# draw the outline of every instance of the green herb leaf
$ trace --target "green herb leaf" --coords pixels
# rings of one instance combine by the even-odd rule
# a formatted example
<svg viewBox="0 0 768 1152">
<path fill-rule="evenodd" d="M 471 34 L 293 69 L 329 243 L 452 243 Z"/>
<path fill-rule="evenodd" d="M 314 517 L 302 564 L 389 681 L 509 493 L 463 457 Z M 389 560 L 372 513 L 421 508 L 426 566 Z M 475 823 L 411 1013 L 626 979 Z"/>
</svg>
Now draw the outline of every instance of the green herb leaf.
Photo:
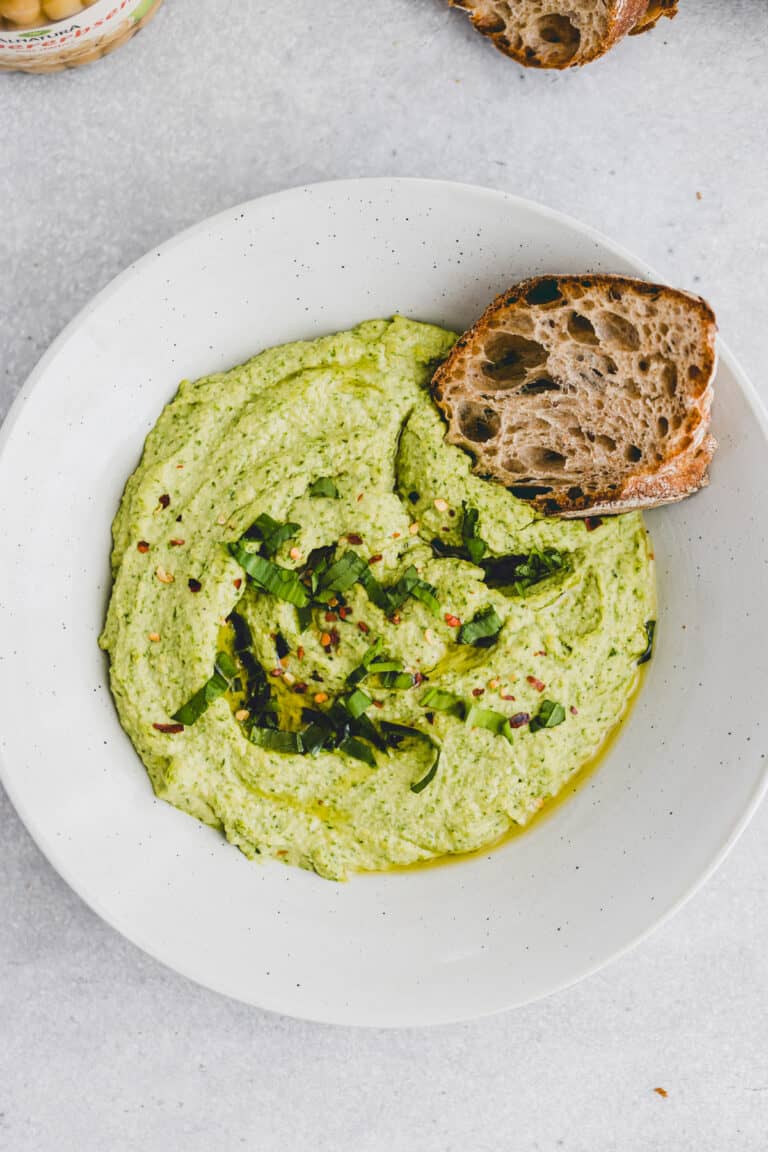
<svg viewBox="0 0 768 1152">
<path fill-rule="evenodd" d="M 426 605 L 434 615 L 439 616 L 441 611 L 440 603 L 437 598 L 437 591 L 435 587 L 423 580 L 419 580 L 410 590 L 410 595 Z"/>
<path fill-rule="evenodd" d="M 319 599 L 327 601 L 336 593 L 343 593 L 354 585 L 368 566 L 365 560 L 353 551 L 347 551 L 322 574 L 319 579 L 317 595 Z"/>
<path fill-rule="evenodd" d="M 479 647 L 489 647 L 495 643 L 503 624 L 492 604 L 478 611 L 474 617 L 460 627 L 457 638 L 457 643 Z"/>
<path fill-rule="evenodd" d="M 304 632 L 311 626 L 312 620 L 312 607 L 309 603 L 302 606 L 297 606 L 296 610 L 298 627 L 300 632 Z"/>
<path fill-rule="evenodd" d="M 381 652 L 383 647 L 383 640 L 379 637 L 370 645 L 363 657 L 362 663 L 357 667 L 351 671 L 347 678 L 347 683 L 352 686 L 358 683 L 366 677 L 369 673 L 369 666 Z"/>
<path fill-rule="evenodd" d="M 378 674 L 383 688 L 402 690 L 413 688 L 415 681 L 415 677 L 410 673 L 405 672 L 387 671 Z"/>
<path fill-rule="evenodd" d="M 481 728 L 497 735 L 502 735 L 510 741 L 512 737 L 508 718 L 503 714 L 493 710 L 471 705 L 466 717 L 466 725 L 471 728 Z"/>
<path fill-rule="evenodd" d="M 358 581 L 364 589 L 370 600 L 374 605 L 384 612 L 388 614 L 392 611 L 389 605 L 388 592 L 373 574 L 369 566 L 367 564 L 358 577 Z"/>
<path fill-rule="evenodd" d="M 481 565 L 485 572 L 485 581 L 490 588 L 511 588 L 516 595 L 522 595 L 527 589 L 560 571 L 565 570 L 568 566 L 568 557 L 555 548 L 546 548 L 542 550 L 534 550 L 527 554 L 512 554 L 483 561 Z"/>
<path fill-rule="evenodd" d="M 653 653 L 656 620 L 650 620 L 645 623 L 647 641 L 646 648 L 637 660 L 638 666 L 650 661 Z"/>
<path fill-rule="evenodd" d="M 479 536 L 478 527 L 479 513 L 477 509 L 470 507 L 464 501 L 463 506 L 463 518 L 461 531 L 463 543 L 469 558 L 475 565 L 479 565 L 488 548 L 486 542 Z"/>
<path fill-rule="evenodd" d="M 253 727 L 250 732 L 249 738 L 252 743 L 265 749 L 285 753 L 296 753 L 300 754 L 304 752 L 303 742 L 301 733 L 297 732 Z"/>
<path fill-rule="evenodd" d="M 532 733 L 541 729 L 552 728 L 562 723 L 566 718 L 566 714 L 565 709 L 562 704 L 545 699 L 541 704 L 538 713 L 530 720 L 529 729 Z"/>
<path fill-rule="evenodd" d="M 339 493 L 335 483 L 330 477 L 320 477 L 312 483 L 309 488 L 309 493 L 310 497 L 320 497 L 332 499 L 339 499 Z"/>
<path fill-rule="evenodd" d="M 300 531 L 300 525 L 291 522 L 281 523 L 275 520 L 266 513 L 261 513 L 244 534 L 245 539 L 261 541 L 263 553 L 268 556 L 273 556 L 284 542 L 293 537 Z"/>
<path fill-rule="evenodd" d="M 367 744 L 353 736 L 349 736 L 342 741 L 339 745 L 339 750 L 352 757 L 365 763 L 374 768 L 378 766 L 373 750 Z"/>
<path fill-rule="evenodd" d="M 463 719 L 466 710 L 466 706 L 462 698 L 448 691 L 435 687 L 430 687 L 422 697 L 420 703 L 424 708 L 456 715 Z"/>
<path fill-rule="evenodd" d="M 309 592 L 301 582 L 298 573 L 293 570 L 284 568 L 257 554 L 249 552 L 241 541 L 229 544 L 230 553 L 255 584 L 263 590 L 300 608 L 309 604 Z"/>
<path fill-rule="evenodd" d="M 417 794 L 429 785 L 434 778 L 437 772 L 441 754 L 441 747 L 429 734 L 418 729 L 388 721 L 383 721 L 381 727 L 385 740 L 395 748 L 399 748 L 400 744 L 408 740 L 414 740 L 427 744 L 433 749 L 435 754 L 432 762 L 425 775 L 410 785 L 410 790 Z"/>
<path fill-rule="evenodd" d="M 348 696 L 343 699 L 343 705 L 352 717 L 356 719 L 364 713 L 372 704 L 372 698 L 360 689 L 356 688 Z"/>
<path fill-rule="evenodd" d="M 403 664 L 401 660 L 387 657 L 380 659 L 375 659 L 371 661 L 368 667 L 369 674 L 379 675 L 390 672 L 398 672 L 402 670 Z"/>
<path fill-rule="evenodd" d="M 237 672 L 237 668 L 227 653 L 219 652 L 216 656 L 213 675 L 209 679 L 172 717 L 175 722 L 188 726 L 193 725 L 215 700 L 224 695 L 231 686 Z"/>
</svg>

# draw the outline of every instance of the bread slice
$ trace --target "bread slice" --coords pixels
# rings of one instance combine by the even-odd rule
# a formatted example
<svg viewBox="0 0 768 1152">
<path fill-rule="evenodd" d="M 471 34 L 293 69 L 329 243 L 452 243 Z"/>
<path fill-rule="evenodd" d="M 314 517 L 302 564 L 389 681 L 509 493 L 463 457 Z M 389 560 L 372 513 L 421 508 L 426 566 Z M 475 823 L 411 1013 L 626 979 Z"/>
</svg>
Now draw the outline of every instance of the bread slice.
<svg viewBox="0 0 768 1152">
<path fill-rule="evenodd" d="M 661 16 L 674 17 L 679 0 L 448 0 L 452 5 L 468 12 L 475 28 L 489 37 L 497 48 L 524 66 L 560 69 L 582 65 L 602 55 L 627 33 L 637 33 L 651 29 Z"/>
<path fill-rule="evenodd" d="M 618 275 L 542 276 L 523 281 L 494 300 L 475 326 L 462 336 L 432 379 L 433 397 L 448 422 L 447 440 L 472 453 L 475 473 L 499 482 L 543 512 L 567 517 L 620 512 L 681 500 L 708 482 L 707 469 L 716 446 L 709 427 L 716 357 L 716 320 L 710 307 L 700 296 Z"/>
</svg>

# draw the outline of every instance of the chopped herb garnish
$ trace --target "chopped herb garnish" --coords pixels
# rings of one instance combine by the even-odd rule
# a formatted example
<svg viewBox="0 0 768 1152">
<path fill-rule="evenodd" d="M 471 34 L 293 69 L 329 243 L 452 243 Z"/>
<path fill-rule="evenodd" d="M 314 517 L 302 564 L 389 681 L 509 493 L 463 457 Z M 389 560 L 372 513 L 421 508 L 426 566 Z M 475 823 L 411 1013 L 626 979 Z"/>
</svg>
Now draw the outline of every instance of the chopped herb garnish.
<svg viewBox="0 0 768 1152">
<path fill-rule="evenodd" d="M 370 746 L 354 736 L 348 736 L 338 744 L 339 751 L 367 764 L 371 767 L 376 768 L 377 764 L 375 756 Z"/>
<path fill-rule="evenodd" d="M 312 606 L 309 604 L 301 606 L 297 606 L 296 610 L 298 626 L 300 632 L 304 632 L 311 626 L 312 620 Z"/>
<path fill-rule="evenodd" d="M 216 657 L 213 674 L 203 686 L 172 716 L 172 720 L 185 726 L 193 725 L 212 703 L 230 689 L 237 674 L 237 668 L 229 655 L 225 652 L 219 652 Z"/>
<path fill-rule="evenodd" d="M 344 706 L 354 720 L 364 713 L 372 704 L 372 698 L 360 689 L 356 688 L 342 701 Z"/>
<path fill-rule="evenodd" d="M 396 748 L 406 740 L 415 740 L 429 745 L 434 751 L 434 758 L 427 771 L 420 779 L 410 785 L 410 790 L 417 794 L 429 785 L 437 773 L 441 752 L 439 744 L 429 734 L 418 729 L 387 721 L 383 721 L 381 725 L 383 735 L 388 744 Z"/>
<path fill-rule="evenodd" d="M 562 704 L 547 700 L 543 700 L 540 706 L 538 713 L 530 720 L 529 729 L 532 733 L 541 729 L 552 728 L 562 723 L 566 718 L 565 710 Z"/>
<path fill-rule="evenodd" d="M 345 592 L 357 582 L 363 572 L 368 570 L 366 561 L 353 551 L 347 551 L 324 571 L 319 577 L 318 582 L 317 598 L 326 602 L 335 594 Z"/>
<path fill-rule="evenodd" d="M 299 732 L 253 727 L 249 734 L 249 738 L 252 743 L 268 750 L 286 753 L 294 753 L 303 754 L 304 748 L 302 736 Z"/>
<path fill-rule="evenodd" d="M 352 686 L 358 683 L 369 674 L 370 665 L 381 652 L 383 647 L 383 640 L 379 637 L 370 645 L 363 657 L 361 664 L 350 672 L 347 678 L 347 683 Z"/>
<path fill-rule="evenodd" d="M 651 660 L 653 652 L 654 640 L 656 621 L 652 619 L 646 622 L 645 625 L 647 640 L 646 648 L 637 660 L 637 665 L 641 665 Z"/>
<path fill-rule="evenodd" d="M 248 551 L 241 541 L 229 544 L 229 550 L 234 558 L 246 572 L 249 577 L 258 587 L 280 599 L 293 604 L 299 608 L 309 604 L 309 594 L 307 589 L 302 583 L 297 572 L 280 566 L 258 554 Z"/>
<path fill-rule="evenodd" d="M 423 707 L 456 715 L 463 719 L 466 710 L 466 706 L 462 698 L 450 692 L 431 686 L 422 697 L 420 702 Z"/>
<path fill-rule="evenodd" d="M 485 572 L 485 581 L 490 588 L 509 588 L 517 595 L 522 595 L 527 589 L 554 574 L 567 568 L 567 557 L 557 549 L 547 548 L 541 550 L 535 550 L 528 554 L 513 554 L 484 560 L 481 565 Z"/>
<path fill-rule="evenodd" d="M 293 537 L 300 531 L 300 525 L 291 522 L 281 523 L 275 520 L 266 513 L 261 513 L 244 534 L 244 539 L 259 541 L 262 545 L 262 552 L 268 556 L 273 556 L 284 542 Z"/>
<path fill-rule="evenodd" d="M 503 624 L 492 604 L 479 610 L 471 620 L 465 623 L 460 627 L 457 638 L 457 643 L 479 647 L 490 647 L 495 643 Z"/>
<path fill-rule="evenodd" d="M 511 740 L 511 731 L 508 718 L 503 714 L 493 710 L 472 705 L 467 714 L 466 723 L 469 728 L 481 728 L 497 735 L 503 735 L 506 739 Z"/>
<path fill-rule="evenodd" d="M 411 673 L 395 671 L 387 671 L 378 674 L 383 688 L 401 690 L 405 690 L 413 687 L 416 682 L 415 676 Z"/>
<path fill-rule="evenodd" d="M 410 590 L 410 594 L 413 598 L 417 599 L 426 605 L 434 615 L 440 616 L 440 606 L 437 596 L 437 590 L 430 584 L 425 581 L 420 579 Z"/>
<path fill-rule="evenodd" d="M 310 497 L 335 499 L 339 499 L 339 493 L 335 483 L 330 477 L 320 477 L 311 484 L 309 488 L 309 493 Z"/>
<path fill-rule="evenodd" d="M 461 532 L 463 543 L 470 560 L 478 566 L 488 549 L 486 542 L 478 535 L 478 526 L 479 514 L 478 510 L 469 506 L 464 501 L 463 506 L 463 518 Z"/>
</svg>

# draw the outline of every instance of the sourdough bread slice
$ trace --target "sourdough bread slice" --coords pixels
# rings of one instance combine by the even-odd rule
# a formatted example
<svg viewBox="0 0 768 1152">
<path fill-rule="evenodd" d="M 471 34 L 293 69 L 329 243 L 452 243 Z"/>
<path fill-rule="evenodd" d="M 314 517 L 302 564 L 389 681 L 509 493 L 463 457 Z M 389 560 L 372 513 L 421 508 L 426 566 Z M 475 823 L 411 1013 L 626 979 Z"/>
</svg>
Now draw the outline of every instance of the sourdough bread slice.
<svg viewBox="0 0 768 1152">
<path fill-rule="evenodd" d="M 650 30 L 662 15 L 672 17 L 676 14 L 678 0 L 448 0 L 452 5 L 468 12 L 475 28 L 489 37 L 497 48 L 523 65 L 531 67 L 563 69 L 584 64 L 602 55 L 626 34 Z"/>
<path fill-rule="evenodd" d="M 707 469 L 717 444 L 709 433 L 712 382 L 716 365 L 716 321 L 710 306 L 701 298 L 679 290 L 619 276 L 598 274 L 579 276 L 542 276 L 522 282 L 496 298 L 473 328 L 463 335 L 432 378 L 433 397 L 448 422 L 447 440 L 467 450 L 475 460 L 474 472 L 499 482 L 544 513 L 572 517 L 649 507 L 682 499 L 708 482 Z"/>
</svg>

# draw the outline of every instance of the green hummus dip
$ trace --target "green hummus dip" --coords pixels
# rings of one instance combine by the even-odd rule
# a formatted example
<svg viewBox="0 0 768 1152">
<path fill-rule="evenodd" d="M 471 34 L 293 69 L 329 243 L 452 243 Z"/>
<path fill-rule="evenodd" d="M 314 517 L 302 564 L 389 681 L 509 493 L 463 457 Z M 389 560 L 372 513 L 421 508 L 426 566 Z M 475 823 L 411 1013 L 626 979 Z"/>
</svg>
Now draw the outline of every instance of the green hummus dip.
<svg viewBox="0 0 768 1152">
<path fill-rule="evenodd" d="M 339 880 L 352 870 L 381 870 L 481 848 L 528 821 L 596 752 L 622 716 L 650 647 L 655 613 L 653 565 L 642 517 L 636 513 L 591 523 L 540 518 L 503 488 L 472 476 L 467 455 L 444 442 L 444 426 L 426 388 L 435 363 L 446 355 L 456 337 L 445 330 L 399 318 L 367 322 L 349 332 L 268 350 L 237 369 L 183 384 L 147 439 L 141 463 L 129 480 L 113 528 L 113 591 L 101 643 L 110 655 L 112 689 L 121 722 L 148 770 L 157 795 L 222 832 L 248 856 L 272 856 Z"/>
</svg>

